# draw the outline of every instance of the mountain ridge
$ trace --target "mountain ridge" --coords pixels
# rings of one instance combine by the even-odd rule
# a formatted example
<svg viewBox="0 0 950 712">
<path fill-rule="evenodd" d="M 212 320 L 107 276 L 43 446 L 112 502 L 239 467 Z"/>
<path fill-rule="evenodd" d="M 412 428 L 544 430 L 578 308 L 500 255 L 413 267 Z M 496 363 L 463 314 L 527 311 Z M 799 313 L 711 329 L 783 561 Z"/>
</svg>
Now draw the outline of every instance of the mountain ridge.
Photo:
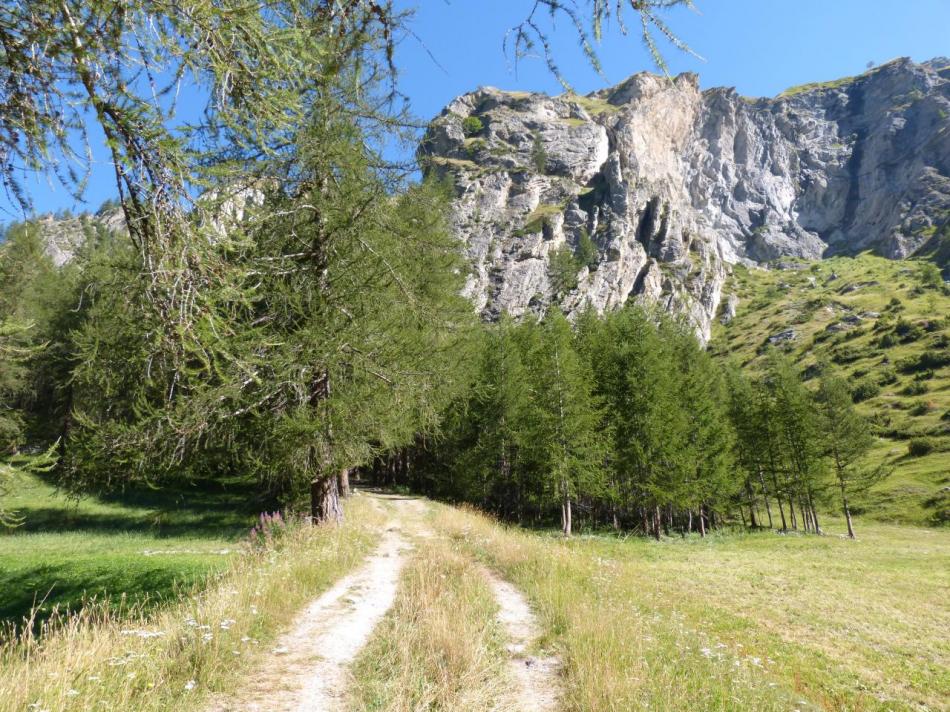
<svg viewBox="0 0 950 712">
<path fill-rule="evenodd" d="M 705 342 L 723 299 L 723 287 L 731 264 L 763 265 L 781 258 L 813 258 L 871 250 L 892 259 L 916 255 L 950 218 L 950 62 L 940 57 L 920 64 L 902 57 L 856 77 L 799 87 L 775 98 L 747 99 L 731 88 L 700 89 L 695 73 L 666 78 L 639 72 L 617 85 L 584 96 L 513 92 L 484 87 L 455 99 L 432 121 L 418 152 L 427 173 L 447 178 L 455 185 L 451 224 L 474 266 L 466 291 L 485 318 L 541 312 L 556 302 L 570 314 L 591 306 L 599 312 L 633 300 L 656 304 L 689 318 Z M 597 250 L 593 259 L 577 262 L 576 285 L 557 293 L 551 273 L 553 256 L 568 248 L 576 254 L 588 238 Z"/>
</svg>

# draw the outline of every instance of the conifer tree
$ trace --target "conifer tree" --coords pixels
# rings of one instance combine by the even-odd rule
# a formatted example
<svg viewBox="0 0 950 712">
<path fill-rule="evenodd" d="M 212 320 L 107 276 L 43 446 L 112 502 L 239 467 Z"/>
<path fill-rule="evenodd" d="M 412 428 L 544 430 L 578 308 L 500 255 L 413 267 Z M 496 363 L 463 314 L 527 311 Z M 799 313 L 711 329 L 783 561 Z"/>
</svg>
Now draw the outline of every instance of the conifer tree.
<svg viewBox="0 0 950 712">
<path fill-rule="evenodd" d="M 849 499 L 869 488 L 884 475 L 881 469 L 861 469 L 860 462 L 872 445 L 873 439 L 867 422 L 855 410 L 848 384 L 826 366 L 822 374 L 816 400 L 820 411 L 825 455 L 830 459 L 840 493 L 842 510 L 847 524 L 848 536 L 854 540 L 855 536 Z"/>
<path fill-rule="evenodd" d="M 587 366 L 575 350 L 570 325 L 561 312 L 555 311 L 547 316 L 541 326 L 536 343 L 528 355 L 528 367 L 531 375 L 532 401 L 528 417 L 527 430 L 531 451 L 547 476 L 550 490 L 560 504 L 562 533 L 568 537 L 572 534 L 573 503 L 579 492 L 597 495 L 602 487 L 604 445 L 599 435 L 599 426 L 602 418 L 599 406 L 592 393 L 592 378 Z"/>
</svg>

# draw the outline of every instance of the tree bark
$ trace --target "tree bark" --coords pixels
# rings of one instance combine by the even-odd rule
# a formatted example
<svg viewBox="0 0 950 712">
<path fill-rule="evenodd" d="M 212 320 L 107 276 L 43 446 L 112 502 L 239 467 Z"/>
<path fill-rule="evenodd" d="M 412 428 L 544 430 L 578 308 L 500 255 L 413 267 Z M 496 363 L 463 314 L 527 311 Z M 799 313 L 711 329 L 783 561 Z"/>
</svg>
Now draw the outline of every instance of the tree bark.
<svg viewBox="0 0 950 712">
<path fill-rule="evenodd" d="M 566 485 L 562 507 L 562 532 L 565 537 L 570 537 L 572 532 L 572 508 L 570 496 L 567 494 Z"/>
<path fill-rule="evenodd" d="M 845 486 L 843 481 L 839 479 L 840 489 L 841 487 L 843 509 L 846 519 L 848 534 L 849 538 L 854 539 L 856 538 L 849 506 L 847 499 Z"/>
<path fill-rule="evenodd" d="M 699 509 L 698 516 L 699 529 L 701 537 L 704 538 L 706 534 L 705 522 L 704 517 L 704 507 L 701 505 Z"/>
<path fill-rule="evenodd" d="M 654 512 L 654 535 L 657 541 L 660 541 L 661 537 L 662 519 L 659 505 L 656 505 Z"/>
<path fill-rule="evenodd" d="M 350 468 L 343 468 L 337 476 L 337 483 L 338 493 L 340 498 L 345 498 L 349 497 L 351 493 L 349 477 L 351 472 Z"/>
<path fill-rule="evenodd" d="M 340 523 L 343 516 L 339 495 L 338 482 L 336 475 L 317 479 L 311 482 L 310 492 L 311 498 L 311 520 L 313 524 L 328 522 Z"/>
</svg>

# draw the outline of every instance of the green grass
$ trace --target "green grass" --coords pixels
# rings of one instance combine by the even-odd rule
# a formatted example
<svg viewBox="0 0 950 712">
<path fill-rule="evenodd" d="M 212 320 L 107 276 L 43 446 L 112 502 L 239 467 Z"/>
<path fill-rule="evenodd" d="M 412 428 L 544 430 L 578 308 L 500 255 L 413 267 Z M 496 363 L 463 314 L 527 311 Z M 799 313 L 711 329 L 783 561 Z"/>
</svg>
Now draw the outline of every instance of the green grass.
<svg viewBox="0 0 950 712">
<path fill-rule="evenodd" d="M 561 651 L 565 664 L 565 710 L 783 710 L 899 711 L 944 709 L 950 694 L 950 643 L 946 636 L 950 621 L 946 595 L 950 587 L 950 531 L 857 522 L 858 541 L 846 540 L 841 521 L 825 521 L 828 537 L 754 533 L 651 540 L 590 535 L 569 540 L 500 526 L 483 516 L 441 507 L 436 527 L 526 591 L 546 627 L 548 642 Z"/>
<path fill-rule="evenodd" d="M 562 98 L 579 106 L 591 116 L 595 116 L 601 114 L 611 114 L 618 113 L 621 109 L 621 107 L 611 104 L 607 101 L 593 96 L 583 96 L 571 93 L 562 96 Z"/>
<path fill-rule="evenodd" d="M 145 712 L 206 710 L 208 693 L 231 691 L 240 683 L 302 606 L 359 563 L 377 540 L 386 514 L 359 495 L 345 502 L 346 517 L 343 526 L 294 524 L 267 549 L 246 550 L 230 559 L 221 574 L 199 590 L 183 591 L 177 601 L 158 608 L 141 606 L 121 611 L 104 604 L 88 605 L 78 613 L 46 623 L 40 637 L 27 630 L 19 638 L 0 641 L 0 712 L 44 709 L 71 712 L 130 710 Z"/>
<path fill-rule="evenodd" d="M 828 81 L 809 83 L 791 87 L 779 94 L 779 98 L 789 98 L 806 92 L 839 88 L 845 86 L 854 81 L 858 77 L 850 76 Z"/>
<path fill-rule="evenodd" d="M 119 498 L 99 498 L 69 499 L 43 480 L 26 476 L 14 483 L 4 505 L 19 512 L 25 521 L 20 527 L 0 532 L 0 622 L 20 623 L 36 604 L 38 621 L 47 617 L 55 607 L 75 610 L 91 599 L 108 599 L 117 604 L 149 607 L 177 597 L 179 589 L 187 589 L 226 567 L 264 503 L 252 497 L 249 505 L 246 486 L 237 485 L 231 490 L 196 488 L 172 491 L 150 490 L 130 492 Z"/>
<path fill-rule="evenodd" d="M 917 261 L 893 261 L 867 254 L 854 258 L 838 257 L 814 263 L 803 262 L 803 270 L 760 270 L 737 266 L 723 293 L 735 293 L 740 299 L 736 319 L 728 325 L 715 324 L 711 349 L 755 371 L 762 362 L 768 336 L 789 328 L 796 329 L 799 338 L 782 347 L 804 372 L 813 371 L 820 362 L 828 362 L 848 378 L 853 388 L 867 387 L 866 396 L 857 407 L 870 421 L 878 440 L 867 461 L 868 466 L 884 465 L 893 472 L 856 505 L 858 510 L 881 520 L 921 524 L 946 524 L 950 519 L 950 497 L 945 490 L 950 481 L 950 421 L 943 415 L 950 411 L 950 365 L 916 370 L 910 367 L 914 359 L 941 357 L 950 353 L 943 341 L 950 339 L 950 296 L 943 289 L 920 287 Z M 908 455 L 908 446 L 912 438 L 927 438 L 935 444 L 935 452 L 919 458 Z M 863 317 L 858 324 L 849 325 L 843 320 L 854 315 Z M 910 327 L 911 333 L 901 337 L 895 330 Z"/>
</svg>

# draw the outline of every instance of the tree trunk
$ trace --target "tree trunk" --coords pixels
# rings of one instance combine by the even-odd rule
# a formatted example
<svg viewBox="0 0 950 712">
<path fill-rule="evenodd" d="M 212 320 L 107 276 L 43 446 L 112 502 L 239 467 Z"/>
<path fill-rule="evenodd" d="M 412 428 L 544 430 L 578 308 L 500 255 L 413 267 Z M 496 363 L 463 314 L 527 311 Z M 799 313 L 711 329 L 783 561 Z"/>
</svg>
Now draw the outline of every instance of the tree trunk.
<svg viewBox="0 0 950 712">
<path fill-rule="evenodd" d="M 338 480 L 336 476 L 330 476 L 317 479 L 311 482 L 310 492 L 311 498 L 311 520 L 313 524 L 328 522 L 341 523 L 343 515 L 339 497 Z"/>
<path fill-rule="evenodd" d="M 839 482 L 841 490 L 843 509 L 846 519 L 848 534 L 849 538 L 854 539 L 856 538 L 849 506 L 846 495 L 846 492 L 844 482 L 839 479 Z"/>
<path fill-rule="evenodd" d="M 698 516 L 699 529 L 701 538 L 704 538 L 706 534 L 703 506 L 700 506 Z"/>
<path fill-rule="evenodd" d="M 762 489 L 763 498 L 765 505 L 769 528 L 770 530 L 774 528 L 770 503 L 769 501 L 768 492 L 763 474 L 760 469 L 759 474 L 760 482 Z"/>
<path fill-rule="evenodd" d="M 565 491 L 562 507 L 562 532 L 565 537 L 570 537 L 572 532 L 572 511 L 571 500 L 569 496 Z"/>
<path fill-rule="evenodd" d="M 661 533 L 662 521 L 660 509 L 659 505 L 656 505 L 654 513 L 654 535 L 657 541 L 660 541 L 661 537 Z"/>
<path fill-rule="evenodd" d="M 345 498 L 349 497 L 351 493 L 349 477 L 351 472 L 350 468 L 343 468 L 337 476 L 337 483 L 338 493 L 340 498 Z"/>
</svg>

